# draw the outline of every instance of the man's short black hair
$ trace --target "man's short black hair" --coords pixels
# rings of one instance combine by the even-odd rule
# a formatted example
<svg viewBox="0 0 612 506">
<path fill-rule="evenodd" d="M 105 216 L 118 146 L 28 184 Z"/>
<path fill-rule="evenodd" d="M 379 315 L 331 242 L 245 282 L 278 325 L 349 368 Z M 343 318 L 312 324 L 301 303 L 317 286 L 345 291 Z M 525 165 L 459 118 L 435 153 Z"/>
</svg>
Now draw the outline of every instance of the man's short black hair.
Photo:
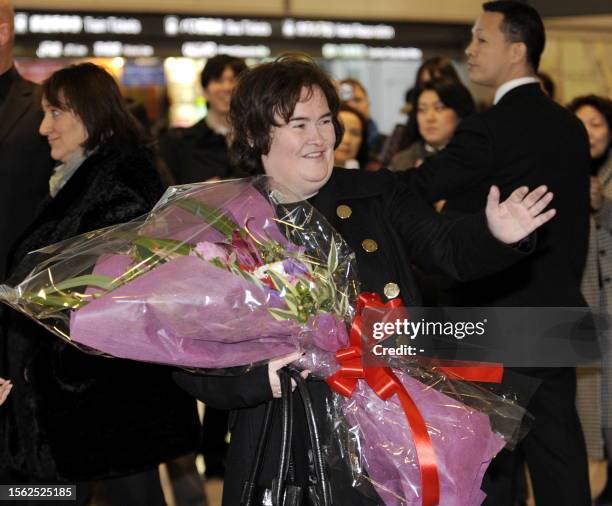
<svg viewBox="0 0 612 506">
<path fill-rule="evenodd" d="M 226 55 L 218 55 L 209 59 L 202 70 L 201 79 L 202 88 L 205 89 L 212 80 L 219 80 L 227 67 L 231 68 L 236 77 L 248 67 L 242 59 Z"/>
<path fill-rule="evenodd" d="M 541 55 L 545 46 L 545 32 L 544 25 L 540 16 L 534 8 L 524 3 L 513 0 L 499 0 L 483 3 L 483 9 L 486 12 L 496 12 L 500 13 L 505 17 L 500 28 L 510 42 L 521 42 L 525 44 L 527 48 L 527 60 L 534 72 L 538 71 Z"/>
</svg>

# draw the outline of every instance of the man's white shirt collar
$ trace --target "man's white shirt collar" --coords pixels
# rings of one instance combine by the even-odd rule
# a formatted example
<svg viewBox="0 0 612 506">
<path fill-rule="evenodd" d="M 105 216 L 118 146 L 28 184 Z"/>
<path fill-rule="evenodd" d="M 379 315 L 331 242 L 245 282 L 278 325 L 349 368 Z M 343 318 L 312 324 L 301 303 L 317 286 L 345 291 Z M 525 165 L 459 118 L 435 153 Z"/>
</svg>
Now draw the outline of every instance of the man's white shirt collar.
<svg viewBox="0 0 612 506">
<path fill-rule="evenodd" d="M 531 77 L 524 77 L 510 80 L 505 83 L 499 87 L 496 91 L 494 99 L 494 104 L 496 104 L 500 101 L 502 97 L 510 91 L 518 87 L 526 84 L 535 83 L 539 83 L 539 79 L 535 77 L 529 76 Z"/>
</svg>

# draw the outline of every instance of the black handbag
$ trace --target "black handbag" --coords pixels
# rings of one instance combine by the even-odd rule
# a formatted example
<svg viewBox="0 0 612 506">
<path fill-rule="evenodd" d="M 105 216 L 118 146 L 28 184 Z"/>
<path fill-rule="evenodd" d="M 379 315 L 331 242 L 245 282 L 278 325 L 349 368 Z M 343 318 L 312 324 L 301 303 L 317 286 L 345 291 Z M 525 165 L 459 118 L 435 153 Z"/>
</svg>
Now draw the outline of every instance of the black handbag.
<svg viewBox="0 0 612 506">
<path fill-rule="evenodd" d="M 269 401 L 266 406 L 262 427 L 249 477 L 244 486 L 240 506 L 299 506 L 308 504 L 314 506 L 332 506 L 331 489 L 323 455 L 322 448 L 311 397 L 304 380 L 297 371 L 287 367 L 278 371 L 281 383 L 281 399 Z M 295 483 L 294 468 L 292 454 L 293 410 L 293 396 L 291 390 L 291 378 L 296 382 L 299 395 L 304 407 L 308 429 L 308 436 L 314 464 L 314 476 L 309 477 L 309 482 L 306 498 L 301 486 Z M 265 452 L 270 435 L 273 413 L 276 407 L 280 408 L 281 416 L 281 435 L 280 456 L 277 475 L 272 482 L 271 489 L 261 490 L 256 486 L 261 472 Z"/>
</svg>

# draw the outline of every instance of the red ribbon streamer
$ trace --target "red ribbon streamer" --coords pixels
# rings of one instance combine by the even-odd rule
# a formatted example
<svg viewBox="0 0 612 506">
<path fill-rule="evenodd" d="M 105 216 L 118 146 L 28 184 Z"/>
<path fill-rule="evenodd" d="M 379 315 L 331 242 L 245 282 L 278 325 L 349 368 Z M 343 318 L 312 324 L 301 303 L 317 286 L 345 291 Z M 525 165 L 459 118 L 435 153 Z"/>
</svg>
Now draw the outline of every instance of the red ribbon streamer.
<svg viewBox="0 0 612 506">
<path fill-rule="evenodd" d="M 488 365 L 473 365 L 451 366 L 440 366 L 441 373 L 442 372 L 457 379 L 468 381 L 494 383 L 500 383 L 502 379 L 504 370 L 503 365 L 493 363 Z"/>
<path fill-rule="evenodd" d="M 362 331 L 361 326 L 363 309 L 368 308 L 383 308 L 396 309 L 404 306 L 403 301 L 398 297 L 384 304 L 378 294 L 364 292 L 359 295 L 356 310 L 356 315 L 350 330 L 350 347 L 339 350 L 335 355 L 341 367 L 337 372 L 325 379 L 332 390 L 346 397 L 351 397 L 359 379 L 364 379 L 367 383 L 382 400 L 387 400 L 394 395 L 397 395 L 405 414 L 414 439 L 422 483 L 423 506 L 435 506 L 439 504 L 440 487 L 436 455 L 423 418 L 418 408 L 398 378 L 389 367 L 364 367 L 362 359 Z M 440 366 L 440 371 L 463 380 L 499 382 L 503 373 L 503 367 L 498 364 L 485 365 Z"/>
</svg>

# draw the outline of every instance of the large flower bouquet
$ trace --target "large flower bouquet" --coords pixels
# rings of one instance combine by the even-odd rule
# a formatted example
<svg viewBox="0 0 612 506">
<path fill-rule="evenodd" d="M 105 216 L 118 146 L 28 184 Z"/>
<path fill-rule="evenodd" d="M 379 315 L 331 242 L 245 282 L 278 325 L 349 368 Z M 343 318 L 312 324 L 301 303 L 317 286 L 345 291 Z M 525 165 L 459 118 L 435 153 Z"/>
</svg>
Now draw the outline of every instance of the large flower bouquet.
<svg viewBox="0 0 612 506">
<path fill-rule="evenodd" d="M 491 458 L 511 439 L 523 410 L 469 383 L 452 381 L 445 373 L 411 363 L 395 364 L 395 369 L 361 367 L 361 376 L 343 378 L 343 355 L 359 352 L 354 329 L 364 302 L 359 290 L 354 255 L 345 242 L 307 202 L 300 202 L 265 177 L 250 179 L 172 187 L 148 215 L 135 221 L 86 234 L 30 254 L 41 256 L 34 271 L 14 286 L 0 286 L 0 300 L 34 319 L 54 334 L 89 353 L 207 370 L 208 374 L 230 374 L 300 349 L 306 351 L 299 364 L 328 381 L 337 394 L 332 422 L 343 454 L 356 475 L 356 484 L 368 479 L 386 504 L 437 504 L 464 506 L 481 503 L 480 481 Z M 373 377 L 390 380 L 393 387 L 385 396 L 372 390 Z M 503 431 L 491 429 L 494 416 L 509 421 Z M 349 391 L 342 391 L 345 382 L 353 383 Z M 413 407 L 417 415 L 408 416 Z"/>
</svg>

